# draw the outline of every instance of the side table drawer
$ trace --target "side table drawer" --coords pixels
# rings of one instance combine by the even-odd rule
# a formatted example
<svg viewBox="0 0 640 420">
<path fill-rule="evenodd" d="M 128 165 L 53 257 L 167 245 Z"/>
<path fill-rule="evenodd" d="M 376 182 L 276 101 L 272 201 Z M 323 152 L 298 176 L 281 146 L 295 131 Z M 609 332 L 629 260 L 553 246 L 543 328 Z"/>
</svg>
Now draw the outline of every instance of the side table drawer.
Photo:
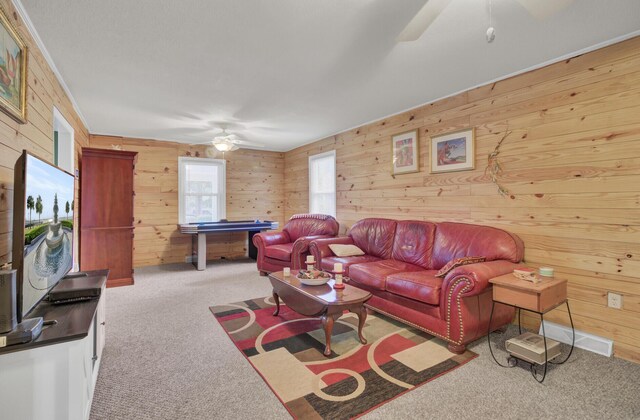
<svg viewBox="0 0 640 420">
<path fill-rule="evenodd" d="M 525 309 L 541 313 L 544 313 L 563 303 L 567 298 L 567 285 L 566 281 L 555 281 L 551 284 L 547 284 L 544 288 L 537 290 L 533 288 L 527 289 L 512 287 L 502 284 L 493 284 L 493 300 Z"/>
<path fill-rule="evenodd" d="M 534 292 L 529 292 L 522 290 L 512 289 L 494 285 L 493 290 L 493 300 L 499 302 L 503 303 L 538 312 L 538 294 Z"/>
</svg>

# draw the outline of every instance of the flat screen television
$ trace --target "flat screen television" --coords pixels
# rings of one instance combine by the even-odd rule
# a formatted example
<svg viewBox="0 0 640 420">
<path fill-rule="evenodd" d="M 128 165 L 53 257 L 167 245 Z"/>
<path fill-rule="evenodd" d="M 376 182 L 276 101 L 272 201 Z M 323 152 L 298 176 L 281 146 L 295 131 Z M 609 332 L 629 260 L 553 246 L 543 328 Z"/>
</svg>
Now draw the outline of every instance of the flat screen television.
<svg viewBox="0 0 640 420">
<path fill-rule="evenodd" d="M 75 189 L 74 184 L 74 176 L 27 152 L 24 151 L 15 164 L 14 180 L 13 268 L 17 270 L 17 290 L 18 322 L 22 321 L 29 313 L 47 294 L 73 267 L 73 210 Z"/>
</svg>

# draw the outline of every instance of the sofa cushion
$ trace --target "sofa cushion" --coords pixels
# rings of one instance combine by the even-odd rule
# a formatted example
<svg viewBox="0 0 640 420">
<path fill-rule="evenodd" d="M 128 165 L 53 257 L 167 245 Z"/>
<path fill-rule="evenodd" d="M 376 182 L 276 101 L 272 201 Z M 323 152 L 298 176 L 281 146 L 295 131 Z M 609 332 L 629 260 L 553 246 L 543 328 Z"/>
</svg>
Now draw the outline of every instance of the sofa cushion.
<svg viewBox="0 0 640 420">
<path fill-rule="evenodd" d="M 421 221 L 398 221 L 397 224 L 392 254 L 392 258 L 398 260 L 421 266 L 426 269 L 431 268 L 431 258 L 436 226 L 434 223 Z"/>
<path fill-rule="evenodd" d="M 354 224 L 350 230 L 348 235 L 353 239 L 355 245 L 364 251 L 366 255 L 371 255 L 383 259 L 387 259 L 391 258 L 393 244 L 397 222 L 394 220 L 378 218 L 363 219 Z"/>
<path fill-rule="evenodd" d="M 444 278 L 447 274 L 455 268 L 460 266 L 477 263 L 483 262 L 487 259 L 485 257 L 475 256 L 470 257 L 466 257 L 458 258 L 450 261 L 444 266 L 436 273 L 436 277 L 440 277 Z"/>
<path fill-rule="evenodd" d="M 349 268 L 351 265 L 371 262 L 378 261 L 379 258 L 369 255 L 364 255 L 360 256 L 344 257 L 339 257 L 335 256 L 323 258 L 321 264 L 320 269 L 333 272 L 334 264 L 337 263 L 341 263 L 346 276 L 350 275 L 349 274 Z"/>
<path fill-rule="evenodd" d="M 289 243 L 287 244 L 283 244 L 273 245 L 265 247 L 265 255 L 270 258 L 279 260 L 284 261 L 290 261 L 293 247 L 294 243 Z"/>
<path fill-rule="evenodd" d="M 401 261 L 390 259 L 373 262 L 352 265 L 349 270 L 349 276 L 352 281 L 370 288 L 380 290 L 385 290 L 386 283 L 386 279 L 388 275 L 400 272 L 419 271 L 424 271 L 421 267 Z"/>
<path fill-rule="evenodd" d="M 440 296 L 443 279 L 435 276 L 437 270 L 426 270 L 420 271 L 396 273 L 389 275 L 386 282 L 386 290 L 391 293 L 422 302 L 433 305 L 439 305 L 440 301 Z"/>
<path fill-rule="evenodd" d="M 329 247 L 335 256 L 342 257 L 359 256 L 364 255 L 364 252 L 360 248 L 355 245 L 345 244 L 330 244 Z"/>
<path fill-rule="evenodd" d="M 461 257 L 478 255 L 485 256 L 486 261 L 505 260 L 516 263 L 522 260 L 524 252 L 523 242 L 515 235 L 497 228 L 486 226 L 447 222 L 437 223 L 432 258 L 432 269 L 439 269 L 452 260 Z"/>
</svg>

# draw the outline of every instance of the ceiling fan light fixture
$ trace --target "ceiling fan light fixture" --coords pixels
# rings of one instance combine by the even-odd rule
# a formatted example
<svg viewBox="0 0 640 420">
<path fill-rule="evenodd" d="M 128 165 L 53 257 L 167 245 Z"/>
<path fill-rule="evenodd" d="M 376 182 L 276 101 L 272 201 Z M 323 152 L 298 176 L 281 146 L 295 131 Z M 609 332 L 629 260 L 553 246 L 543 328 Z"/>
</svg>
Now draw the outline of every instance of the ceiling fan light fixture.
<svg viewBox="0 0 640 420">
<path fill-rule="evenodd" d="M 222 152 L 226 152 L 233 151 L 238 149 L 238 146 L 230 142 L 224 141 L 218 141 L 220 142 L 216 142 L 212 145 L 219 151 Z"/>
</svg>

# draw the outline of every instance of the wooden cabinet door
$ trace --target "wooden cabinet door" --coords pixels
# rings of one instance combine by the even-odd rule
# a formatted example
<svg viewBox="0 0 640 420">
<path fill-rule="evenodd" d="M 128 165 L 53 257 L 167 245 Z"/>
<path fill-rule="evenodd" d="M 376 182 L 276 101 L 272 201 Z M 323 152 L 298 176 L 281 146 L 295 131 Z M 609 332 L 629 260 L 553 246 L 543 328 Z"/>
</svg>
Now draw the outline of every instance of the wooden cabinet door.
<svg viewBox="0 0 640 420">
<path fill-rule="evenodd" d="M 90 228 L 81 230 L 81 258 L 83 271 L 98 270 L 108 268 L 110 271 L 108 278 L 108 286 L 116 286 L 133 284 L 132 267 L 132 238 L 133 232 L 132 228 Z"/>
<path fill-rule="evenodd" d="M 83 148 L 81 172 L 80 264 L 83 271 L 105 269 L 110 270 L 107 282 L 107 287 L 133 284 L 133 226 L 134 168 L 136 152 Z"/>
<path fill-rule="evenodd" d="M 83 170 L 81 182 L 82 206 L 82 227 L 118 227 L 131 226 L 133 222 L 133 160 L 127 159 L 103 158 L 90 156 L 83 159 Z"/>
</svg>

